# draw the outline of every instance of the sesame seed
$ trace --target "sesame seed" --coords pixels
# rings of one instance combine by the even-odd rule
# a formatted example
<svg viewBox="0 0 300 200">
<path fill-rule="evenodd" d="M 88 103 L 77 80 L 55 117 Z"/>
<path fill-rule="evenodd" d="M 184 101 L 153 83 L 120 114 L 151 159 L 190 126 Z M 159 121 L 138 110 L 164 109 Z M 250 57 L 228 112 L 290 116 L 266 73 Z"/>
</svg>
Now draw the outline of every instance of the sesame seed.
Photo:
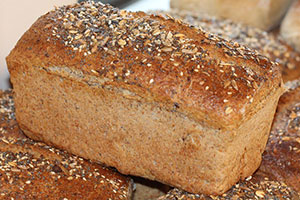
<svg viewBox="0 0 300 200">
<path fill-rule="evenodd" d="M 155 81 L 153 79 L 150 79 L 149 83 L 151 84 Z"/>
<path fill-rule="evenodd" d="M 262 190 L 259 190 L 255 192 L 256 195 L 261 198 L 264 198 L 265 194 Z"/>
<path fill-rule="evenodd" d="M 238 90 L 238 88 L 237 84 L 235 80 L 233 80 L 232 79 L 231 84 L 235 90 Z"/>
<path fill-rule="evenodd" d="M 231 107 L 227 107 L 225 110 L 225 114 L 229 114 L 232 113 L 233 109 Z"/>
<path fill-rule="evenodd" d="M 125 46 L 127 43 L 125 40 L 121 39 L 118 41 L 118 44 L 121 46 Z"/>
</svg>

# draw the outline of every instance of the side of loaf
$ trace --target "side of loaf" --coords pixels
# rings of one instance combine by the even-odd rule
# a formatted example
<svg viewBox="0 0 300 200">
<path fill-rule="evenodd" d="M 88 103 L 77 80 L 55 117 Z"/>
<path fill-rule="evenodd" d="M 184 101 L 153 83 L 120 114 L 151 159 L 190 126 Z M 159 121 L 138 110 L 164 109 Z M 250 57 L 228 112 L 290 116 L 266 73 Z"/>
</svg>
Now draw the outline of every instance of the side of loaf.
<svg viewBox="0 0 300 200">
<path fill-rule="evenodd" d="M 293 1 L 294 0 L 267 0 L 269 1 L 261 0 L 171 0 L 171 8 L 176 8 L 176 9 L 192 11 L 198 13 L 203 13 L 220 18 L 224 18 L 233 20 L 233 21 L 249 25 L 267 31 L 273 28 L 278 25 Z"/>
<path fill-rule="evenodd" d="M 17 200 L 28 199 L 69 200 L 76 199 L 96 200 L 109 199 L 130 200 L 132 196 L 132 182 L 130 178 L 121 175 L 115 171 L 87 161 L 77 156 L 72 155 L 65 152 L 27 138 L 18 127 L 15 119 L 14 104 L 11 91 L 0 92 L 0 126 L 1 130 L 0 135 L 0 199 L 13 199 Z"/>
<path fill-rule="evenodd" d="M 239 180 L 251 175 L 258 167 L 261 161 L 261 155 L 265 147 L 278 99 L 282 92 L 280 69 L 268 59 L 239 44 L 230 42 L 183 23 L 179 20 L 169 19 L 140 12 L 129 12 L 98 3 L 87 2 L 59 8 L 44 15 L 25 33 L 7 59 L 15 94 L 16 114 L 17 120 L 25 134 L 34 139 L 40 140 L 86 158 L 101 162 L 109 166 L 116 167 L 120 172 L 152 179 L 196 193 L 221 194 Z"/>
</svg>

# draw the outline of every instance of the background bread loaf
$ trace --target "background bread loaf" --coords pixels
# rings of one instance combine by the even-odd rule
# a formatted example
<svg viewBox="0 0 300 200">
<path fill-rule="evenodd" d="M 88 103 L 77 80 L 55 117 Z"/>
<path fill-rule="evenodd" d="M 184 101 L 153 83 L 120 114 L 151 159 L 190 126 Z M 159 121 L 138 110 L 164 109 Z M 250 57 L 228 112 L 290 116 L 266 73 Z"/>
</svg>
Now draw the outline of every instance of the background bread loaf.
<svg viewBox="0 0 300 200">
<path fill-rule="evenodd" d="M 269 30 L 278 25 L 292 2 L 292 0 L 171 0 L 171 8 L 176 8 L 176 9 L 192 11 L 199 14 L 204 13 L 220 18 L 224 18 L 233 20 L 233 21 L 245 24 L 265 30 Z"/>
<path fill-rule="evenodd" d="M 290 82 L 286 85 L 291 89 L 283 95 L 280 99 L 269 140 L 265 151 L 263 155 L 263 161 L 260 167 L 260 171 L 265 173 L 269 177 L 276 180 L 285 182 L 288 185 L 292 187 L 297 191 L 300 192 L 300 132 L 300 80 Z"/>
<path fill-rule="evenodd" d="M 287 43 L 288 43 L 292 46 L 299 52 L 300 52 L 300 6 L 300 2 L 299 0 L 295 0 L 284 19 L 280 27 L 280 33 Z"/>
</svg>

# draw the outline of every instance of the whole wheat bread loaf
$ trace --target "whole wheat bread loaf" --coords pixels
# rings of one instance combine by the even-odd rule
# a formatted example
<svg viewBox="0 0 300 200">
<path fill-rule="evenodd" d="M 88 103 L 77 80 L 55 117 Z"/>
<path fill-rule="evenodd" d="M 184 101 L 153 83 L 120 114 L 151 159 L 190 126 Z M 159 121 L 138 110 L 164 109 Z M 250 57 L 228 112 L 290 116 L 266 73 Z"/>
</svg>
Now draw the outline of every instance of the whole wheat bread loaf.
<svg viewBox="0 0 300 200">
<path fill-rule="evenodd" d="M 115 167 L 122 173 L 140 176 L 155 180 L 196 193 L 215 194 L 223 193 L 239 180 L 249 176 L 257 169 L 261 161 L 261 155 L 265 147 L 278 99 L 283 92 L 281 76 L 279 68 L 267 58 L 237 43 L 227 41 L 211 34 L 183 23 L 179 20 L 146 14 L 142 12 L 129 12 L 98 3 L 86 2 L 56 9 L 39 18 L 23 36 L 7 58 L 8 67 L 10 72 L 15 94 L 16 118 L 22 130 L 30 137 L 66 150 L 77 155 Z"/>
</svg>

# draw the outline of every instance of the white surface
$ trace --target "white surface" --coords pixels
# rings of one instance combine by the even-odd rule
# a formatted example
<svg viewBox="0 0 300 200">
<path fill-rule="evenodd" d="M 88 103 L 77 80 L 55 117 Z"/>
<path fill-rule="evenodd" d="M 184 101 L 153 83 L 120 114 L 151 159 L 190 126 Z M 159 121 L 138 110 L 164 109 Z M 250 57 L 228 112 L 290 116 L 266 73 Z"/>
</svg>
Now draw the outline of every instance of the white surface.
<svg viewBox="0 0 300 200">
<path fill-rule="evenodd" d="M 0 89 L 7 89 L 9 86 L 9 72 L 8 74 L 5 58 L 7 56 L 18 40 L 22 35 L 31 25 L 38 17 L 54 8 L 54 5 L 57 6 L 65 4 L 75 3 L 77 0 L 0 0 Z M 132 11 L 137 11 L 139 10 L 144 11 L 156 9 L 161 9 L 165 10 L 169 8 L 169 0 L 140 0 L 125 8 Z"/>
<path fill-rule="evenodd" d="M 40 16 L 53 9 L 54 5 L 59 6 L 59 5 L 68 4 L 76 2 L 76 0 L 0 0 L 0 89 L 7 89 L 9 86 L 9 76 L 6 65 L 5 58 L 9 53 L 10 51 L 15 45 L 18 40 L 22 35 L 31 25 Z"/>
<path fill-rule="evenodd" d="M 130 5 L 126 8 L 127 10 L 136 11 L 145 11 L 157 9 L 164 10 L 168 10 L 169 8 L 169 1 L 171 0 L 140 0 L 134 3 L 135 4 Z"/>
</svg>

